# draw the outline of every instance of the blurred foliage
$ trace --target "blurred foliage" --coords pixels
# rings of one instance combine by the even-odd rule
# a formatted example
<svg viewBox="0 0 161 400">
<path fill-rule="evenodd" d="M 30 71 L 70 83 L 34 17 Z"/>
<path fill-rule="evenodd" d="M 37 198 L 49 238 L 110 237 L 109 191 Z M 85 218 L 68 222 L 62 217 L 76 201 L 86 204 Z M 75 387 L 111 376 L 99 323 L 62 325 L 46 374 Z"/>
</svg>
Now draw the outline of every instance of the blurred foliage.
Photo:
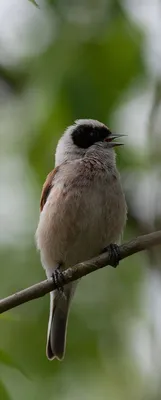
<svg viewBox="0 0 161 400">
<path fill-rule="evenodd" d="M 154 75 L 145 56 L 146 32 L 145 27 L 134 20 L 128 10 L 134 6 L 133 1 L 84 0 L 80 2 L 72 0 L 51 0 L 38 2 L 38 8 L 35 1 L 10 2 L 11 11 L 6 17 L 18 15 L 18 22 L 8 27 L 13 38 L 5 39 L 1 28 L 0 45 L 1 56 L 0 69 L 0 104 L 1 176 L 0 197 L 1 207 L 0 247 L 1 253 L 0 290 L 1 298 L 45 278 L 34 243 L 34 235 L 38 219 L 41 187 L 47 173 L 53 168 L 55 147 L 60 136 L 66 127 L 78 118 L 94 118 L 106 123 L 113 130 L 125 131 L 128 135 L 126 146 L 118 150 L 117 159 L 128 204 L 129 212 L 127 228 L 124 236 L 127 240 L 135 235 L 161 228 L 160 176 L 161 166 L 161 135 L 159 115 L 161 94 L 160 89 L 160 77 Z M 26 304 L 5 314 L 0 317 L 0 399 L 61 400 L 76 399 L 145 400 L 159 400 L 161 393 L 160 385 L 161 371 L 160 308 L 161 304 L 160 249 L 137 255 L 123 261 L 117 271 L 109 268 L 82 279 L 74 299 L 69 321 L 66 356 L 63 363 L 47 361 L 45 354 L 46 336 L 49 302 L 49 296 Z M 141 119 L 149 92 L 152 96 L 144 125 L 145 137 L 144 144 L 139 147 L 139 140 L 135 126 Z M 147 94 L 136 113 L 137 97 L 147 90 Z M 129 104 L 131 104 L 129 121 Z"/>
</svg>

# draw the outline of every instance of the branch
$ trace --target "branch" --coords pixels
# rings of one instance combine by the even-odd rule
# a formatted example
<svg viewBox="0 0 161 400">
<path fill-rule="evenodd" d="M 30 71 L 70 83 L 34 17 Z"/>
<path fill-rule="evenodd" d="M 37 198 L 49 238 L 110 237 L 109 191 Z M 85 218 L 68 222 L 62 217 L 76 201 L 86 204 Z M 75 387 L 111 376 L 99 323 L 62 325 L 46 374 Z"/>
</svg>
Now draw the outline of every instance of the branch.
<svg viewBox="0 0 161 400">
<path fill-rule="evenodd" d="M 28 288 L 14 294 L 4 299 L 0 300 L 0 314 L 17 306 L 32 300 L 43 296 L 57 288 L 52 277 L 50 279 L 43 281 L 32 286 Z M 86 275 L 99 269 L 111 264 L 112 260 L 109 251 L 91 259 L 85 262 L 80 263 L 70 268 L 63 272 L 64 286 L 70 282 L 77 280 Z M 153 246 L 161 245 L 161 231 L 157 231 L 146 235 L 140 236 L 130 241 L 119 246 L 120 252 L 120 256 L 121 260 L 130 256 L 138 252 L 148 249 Z"/>
</svg>

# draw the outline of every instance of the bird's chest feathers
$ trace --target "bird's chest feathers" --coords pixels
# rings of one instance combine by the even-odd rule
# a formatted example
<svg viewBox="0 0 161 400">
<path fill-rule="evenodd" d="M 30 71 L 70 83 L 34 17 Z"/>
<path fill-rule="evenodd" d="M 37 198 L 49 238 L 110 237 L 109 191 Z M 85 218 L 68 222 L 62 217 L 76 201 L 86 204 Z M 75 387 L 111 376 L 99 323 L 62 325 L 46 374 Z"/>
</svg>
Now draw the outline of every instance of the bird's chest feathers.
<svg viewBox="0 0 161 400">
<path fill-rule="evenodd" d="M 110 243 L 117 241 L 122 231 L 124 224 L 125 214 L 124 199 L 119 179 L 116 172 L 102 170 L 97 169 L 97 172 L 91 169 L 92 174 L 88 174 L 88 169 L 81 169 L 70 181 L 70 185 L 67 184 L 67 179 L 58 179 L 49 196 L 47 202 L 41 215 L 40 222 L 38 229 L 38 246 L 41 250 L 43 257 L 47 261 L 43 263 L 52 267 L 53 260 L 61 261 L 66 265 L 70 265 L 90 258 L 98 254 L 106 246 Z"/>
<path fill-rule="evenodd" d="M 124 209 L 123 211 L 124 203 L 123 196 L 121 186 L 119 181 L 116 175 L 107 174 L 107 175 L 97 180 L 89 195 L 90 200 L 88 204 L 87 221 L 88 219 L 88 227 L 91 236 L 96 235 L 98 240 L 107 242 L 112 240 L 116 241 L 120 233 L 121 227 L 123 223 L 122 220 L 122 215 L 124 215 Z"/>
</svg>

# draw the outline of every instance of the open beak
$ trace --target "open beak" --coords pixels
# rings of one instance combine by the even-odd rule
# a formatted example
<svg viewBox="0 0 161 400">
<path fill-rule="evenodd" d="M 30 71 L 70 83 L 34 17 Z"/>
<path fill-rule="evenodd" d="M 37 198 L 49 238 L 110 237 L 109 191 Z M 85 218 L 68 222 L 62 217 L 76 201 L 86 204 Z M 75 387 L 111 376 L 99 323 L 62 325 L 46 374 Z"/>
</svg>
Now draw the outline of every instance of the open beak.
<svg viewBox="0 0 161 400">
<path fill-rule="evenodd" d="M 125 144 L 118 141 L 114 141 L 114 140 L 124 136 L 128 136 L 127 135 L 112 133 L 111 133 L 104 139 L 107 143 L 108 141 L 110 145 L 110 147 L 121 146 L 119 145 L 123 145 Z"/>
</svg>

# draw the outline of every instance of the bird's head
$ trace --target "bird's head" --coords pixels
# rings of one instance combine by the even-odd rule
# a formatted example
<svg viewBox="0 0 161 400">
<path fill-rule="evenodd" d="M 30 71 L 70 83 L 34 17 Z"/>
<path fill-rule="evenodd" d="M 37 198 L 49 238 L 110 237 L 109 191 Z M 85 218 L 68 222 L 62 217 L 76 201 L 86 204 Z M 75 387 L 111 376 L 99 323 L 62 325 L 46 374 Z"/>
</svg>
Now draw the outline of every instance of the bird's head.
<svg viewBox="0 0 161 400">
<path fill-rule="evenodd" d="M 104 149 L 113 152 L 113 147 L 123 145 L 120 141 L 114 141 L 124 135 L 112 133 L 107 126 L 100 122 L 96 120 L 90 119 L 80 119 L 75 121 L 73 125 L 69 126 L 59 141 L 56 152 L 56 165 L 60 165 L 63 161 L 69 161 L 83 157 L 89 149 L 96 149 L 98 145 Z"/>
</svg>

